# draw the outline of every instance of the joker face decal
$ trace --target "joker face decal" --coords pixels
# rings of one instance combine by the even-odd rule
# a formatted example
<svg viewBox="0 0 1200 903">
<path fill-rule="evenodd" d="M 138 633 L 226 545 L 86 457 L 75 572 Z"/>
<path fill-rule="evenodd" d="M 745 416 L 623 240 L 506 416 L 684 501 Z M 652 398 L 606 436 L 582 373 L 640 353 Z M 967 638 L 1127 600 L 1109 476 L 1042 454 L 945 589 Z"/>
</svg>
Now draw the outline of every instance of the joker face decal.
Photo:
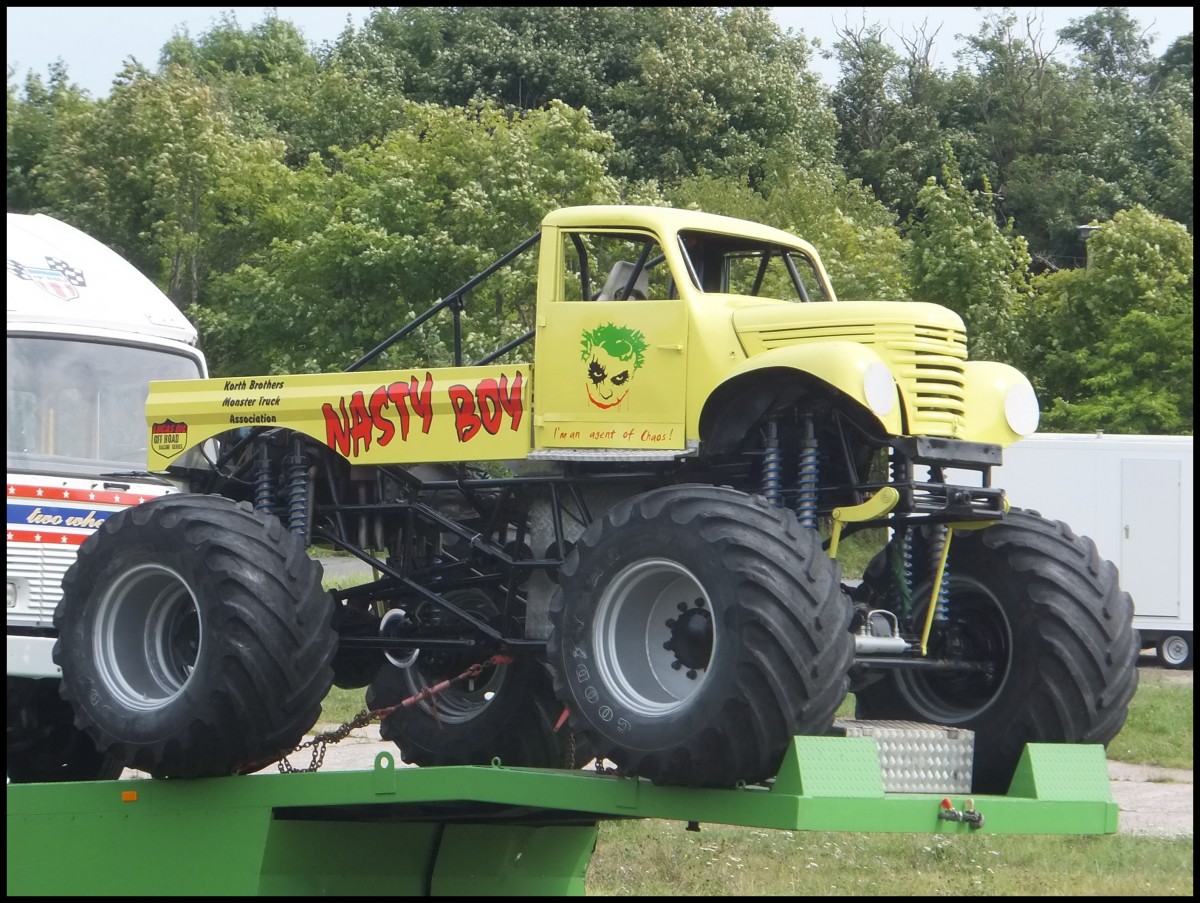
<svg viewBox="0 0 1200 903">
<path fill-rule="evenodd" d="M 599 408 L 608 409 L 620 404 L 628 393 L 628 385 L 635 373 L 642 365 L 647 344 L 641 332 L 624 326 L 618 327 L 611 323 L 592 330 L 585 330 L 582 337 L 582 359 L 586 365 L 586 385 L 589 401 Z"/>
</svg>

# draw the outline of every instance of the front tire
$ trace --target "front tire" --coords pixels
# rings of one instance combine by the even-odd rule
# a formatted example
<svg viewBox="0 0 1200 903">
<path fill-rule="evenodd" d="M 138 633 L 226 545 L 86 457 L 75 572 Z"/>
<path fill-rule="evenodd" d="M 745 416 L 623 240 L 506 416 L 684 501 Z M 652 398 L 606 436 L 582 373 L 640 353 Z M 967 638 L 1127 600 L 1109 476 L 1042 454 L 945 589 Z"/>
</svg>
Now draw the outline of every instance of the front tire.
<svg viewBox="0 0 1200 903">
<path fill-rule="evenodd" d="M 90 734 L 98 748 L 123 764 L 158 777 L 203 777 L 258 770 L 293 749 L 316 721 L 332 680 L 331 663 L 338 639 L 331 626 L 333 603 L 321 587 L 322 566 L 308 557 L 302 538 L 287 532 L 277 518 L 259 516 L 250 506 L 218 496 L 168 495 L 116 513 L 80 547 L 79 556 L 63 578 L 63 596 L 53 619 L 60 632 L 53 656 L 63 670 L 62 695 L 73 705 L 77 724 Z"/>
<path fill-rule="evenodd" d="M 935 622 L 929 643 L 929 657 L 971 661 L 989 666 L 990 671 L 956 674 L 899 669 L 856 693 L 856 718 L 910 720 L 967 728 L 975 733 L 973 788 L 976 793 L 1005 793 L 1026 743 L 1108 744 L 1123 726 L 1137 683 L 1138 640 L 1132 626 L 1133 606 L 1129 595 L 1119 588 L 1115 565 L 1101 558 L 1092 540 L 1076 535 L 1064 524 L 1014 509 L 999 524 L 952 539 L 948 566 L 949 619 Z M 913 590 L 915 624 L 922 626 L 932 581 L 926 580 Z M 879 568 L 869 568 L 865 579 L 871 590 L 885 596 Z"/>
<path fill-rule="evenodd" d="M 655 490 L 621 502 L 586 530 L 562 567 L 549 611 L 553 627 L 548 646 L 556 690 L 570 708 L 572 719 L 600 757 L 613 760 L 625 773 L 646 777 L 659 784 L 721 787 L 760 782 L 774 775 L 793 735 L 825 733 L 846 693 L 853 648 L 848 626 L 849 606 L 841 593 L 839 567 L 822 550 L 817 532 L 802 528 L 791 512 L 771 507 L 763 498 L 709 485 L 683 485 Z"/>
</svg>

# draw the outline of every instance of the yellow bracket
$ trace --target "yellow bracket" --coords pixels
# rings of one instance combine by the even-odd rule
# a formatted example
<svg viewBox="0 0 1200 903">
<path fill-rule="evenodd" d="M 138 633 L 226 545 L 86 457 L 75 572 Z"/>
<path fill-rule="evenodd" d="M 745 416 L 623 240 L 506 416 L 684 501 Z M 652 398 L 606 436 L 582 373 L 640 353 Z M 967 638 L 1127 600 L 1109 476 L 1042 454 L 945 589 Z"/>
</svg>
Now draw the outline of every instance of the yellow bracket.
<svg viewBox="0 0 1200 903">
<path fill-rule="evenodd" d="M 943 545 L 929 604 L 927 610 L 921 641 L 921 657 L 927 656 L 927 644 L 931 629 L 937 601 L 941 590 L 950 544 L 956 530 L 965 531 L 983 529 L 993 525 L 999 521 L 977 521 L 957 523 L 947 526 L 945 541 Z M 1005 514 L 1009 509 L 1009 504 L 1006 498 L 1003 502 Z"/>
<path fill-rule="evenodd" d="M 897 505 L 900 499 L 900 492 L 892 487 L 884 487 L 864 503 L 855 506 L 835 508 L 832 513 L 833 524 L 828 556 L 836 559 L 842 529 L 846 523 L 870 521 L 885 516 Z"/>
<path fill-rule="evenodd" d="M 955 530 L 955 526 L 948 526 L 940 557 L 924 624 L 921 640 L 921 656 L 925 657 L 927 653 L 927 646 L 937 602 L 940 592 L 951 542 Z"/>
</svg>

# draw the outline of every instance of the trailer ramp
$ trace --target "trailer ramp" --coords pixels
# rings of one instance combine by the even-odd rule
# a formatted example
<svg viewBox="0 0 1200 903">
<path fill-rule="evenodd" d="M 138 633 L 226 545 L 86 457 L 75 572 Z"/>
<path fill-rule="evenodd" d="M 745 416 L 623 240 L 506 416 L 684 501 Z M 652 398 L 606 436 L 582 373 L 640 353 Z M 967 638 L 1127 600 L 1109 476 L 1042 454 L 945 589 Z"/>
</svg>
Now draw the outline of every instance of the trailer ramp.
<svg viewBox="0 0 1200 903">
<path fill-rule="evenodd" d="M 1111 793 L 1101 745 L 1029 744 L 1005 796 L 893 792 L 886 789 L 878 742 L 870 736 L 795 737 L 776 778 L 765 785 L 717 790 L 656 786 L 643 780 L 595 772 L 471 766 L 426 768 L 398 767 L 390 751 L 377 754 L 373 769 L 360 771 L 263 774 L 192 780 L 151 780 L 11 785 L 7 786 L 7 894 L 136 895 L 582 895 L 601 820 L 636 818 L 675 820 L 694 828 L 706 823 L 798 831 L 1033 834 L 1115 834 L 1118 810 Z"/>
</svg>

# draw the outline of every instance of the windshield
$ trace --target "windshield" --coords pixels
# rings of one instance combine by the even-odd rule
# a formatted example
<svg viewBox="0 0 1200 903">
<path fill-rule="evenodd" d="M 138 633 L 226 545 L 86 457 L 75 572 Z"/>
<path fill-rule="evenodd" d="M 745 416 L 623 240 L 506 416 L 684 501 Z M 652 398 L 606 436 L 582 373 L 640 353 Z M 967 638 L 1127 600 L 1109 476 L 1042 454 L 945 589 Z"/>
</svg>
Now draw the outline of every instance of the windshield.
<svg viewBox="0 0 1200 903">
<path fill-rule="evenodd" d="M 48 473 L 93 475 L 108 472 L 146 469 L 147 426 L 143 415 L 150 380 L 198 378 L 202 375 L 197 359 L 164 349 L 54 336 L 9 336 L 7 340 L 7 468 Z"/>
<path fill-rule="evenodd" d="M 824 284 L 814 263 L 802 250 L 746 238 L 693 230 L 679 232 L 680 244 L 693 286 L 703 291 L 772 298 L 796 302 L 829 301 Z"/>
</svg>

